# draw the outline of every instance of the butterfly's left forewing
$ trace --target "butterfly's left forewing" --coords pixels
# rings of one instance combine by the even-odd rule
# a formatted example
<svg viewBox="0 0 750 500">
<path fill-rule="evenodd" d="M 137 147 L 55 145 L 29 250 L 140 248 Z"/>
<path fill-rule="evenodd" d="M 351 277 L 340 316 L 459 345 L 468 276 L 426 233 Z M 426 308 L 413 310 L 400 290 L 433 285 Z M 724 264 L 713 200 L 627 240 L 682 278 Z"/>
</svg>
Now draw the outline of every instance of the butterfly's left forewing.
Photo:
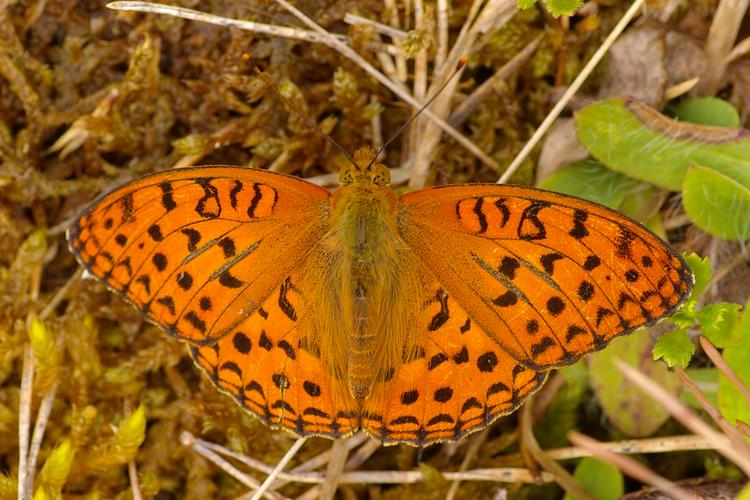
<svg viewBox="0 0 750 500">
<path fill-rule="evenodd" d="M 130 301 L 148 317 L 171 334 L 195 344 L 210 343 L 230 333 L 235 326 L 253 312 L 320 240 L 327 224 L 329 195 L 326 190 L 295 178 L 260 170 L 228 167 L 200 167 L 164 172 L 142 178 L 121 187 L 95 201 L 70 228 L 68 235 L 71 250 L 86 270 Z"/>
<path fill-rule="evenodd" d="M 605 207 L 572 197 L 526 187 L 491 185 L 468 185 L 434 188 L 409 193 L 401 197 L 399 228 L 403 238 L 449 293 L 492 340 L 517 361 L 533 369 L 540 370 L 572 363 L 586 353 L 602 348 L 615 337 L 653 323 L 671 313 L 684 301 L 692 287 L 692 274 L 680 256 L 643 226 Z"/>
</svg>

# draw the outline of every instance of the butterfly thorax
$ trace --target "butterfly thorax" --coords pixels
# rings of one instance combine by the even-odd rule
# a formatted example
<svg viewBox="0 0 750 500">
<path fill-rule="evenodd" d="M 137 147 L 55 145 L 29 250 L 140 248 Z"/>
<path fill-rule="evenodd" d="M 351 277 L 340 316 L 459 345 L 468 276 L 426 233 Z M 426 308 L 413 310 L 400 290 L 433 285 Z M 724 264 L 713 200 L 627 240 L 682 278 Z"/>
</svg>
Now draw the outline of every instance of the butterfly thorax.
<svg viewBox="0 0 750 500">
<path fill-rule="evenodd" d="M 321 312 L 312 328 L 323 359 L 327 361 L 332 375 L 346 381 L 350 395 L 357 400 L 364 400 L 371 394 L 374 384 L 383 380 L 401 362 L 405 352 L 409 352 L 413 343 L 408 337 L 415 329 L 406 297 L 410 281 L 406 276 L 410 253 L 399 234 L 395 214 L 396 198 L 389 186 L 388 170 L 384 165 L 372 162 L 372 153 L 361 149 L 355 156 L 356 165 L 348 166 L 341 174 L 341 187 L 332 198 L 330 228 L 321 247 L 326 271 L 322 281 L 327 285 L 316 293 L 314 304 Z"/>
</svg>

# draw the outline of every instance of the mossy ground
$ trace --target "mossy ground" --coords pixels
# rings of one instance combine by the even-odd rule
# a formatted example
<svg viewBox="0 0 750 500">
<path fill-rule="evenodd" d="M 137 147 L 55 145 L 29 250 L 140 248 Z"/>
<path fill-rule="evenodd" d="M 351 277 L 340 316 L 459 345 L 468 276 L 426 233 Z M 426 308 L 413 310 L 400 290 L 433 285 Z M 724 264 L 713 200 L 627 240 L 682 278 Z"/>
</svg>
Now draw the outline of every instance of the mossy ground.
<svg viewBox="0 0 750 500">
<path fill-rule="evenodd" d="M 407 118 L 411 111 L 355 65 L 330 48 L 317 44 L 261 35 L 162 16 L 111 12 L 98 1 L 4 1 L 0 14 L 0 473 L 15 477 L 18 463 L 18 416 L 21 369 L 29 314 L 39 314 L 78 269 L 64 239 L 64 229 L 82 206 L 103 191 L 142 174 L 166 169 L 195 157 L 200 164 L 253 165 L 305 177 L 336 171 L 341 159 L 337 150 L 279 100 L 241 55 L 246 52 L 279 86 L 280 92 L 349 151 L 372 142 L 371 118 L 378 113 L 386 139 Z M 129 481 L 121 450 L 108 449 L 118 424 L 142 402 L 149 420 L 145 439 L 135 458 L 145 496 L 163 498 L 233 498 L 247 490 L 178 441 L 183 430 L 270 463 L 278 461 L 293 439 L 267 429 L 202 379 L 180 343 L 143 320 L 137 311 L 91 280 L 78 280 L 45 319 L 61 348 L 59 384 L 40 457 L 40 464 L 63 439 L 70 438 L 76 453 L 64 491 L 65 498 L 128 498 Z M 511 22 L 490 35 L 485 47 L 472 57 L 457 91 L 464 96 L 540 34 L 540 47 L 519 72 L 496 89 L 460 129 L 500 164 L 508 164 L 550 107 L 552 89 L 570 82 L 628 6 L 626 1 L 599 2 L 599 12 L 565 22 L 545 14 L 541 6 L 515 15 Z M 536 431 L 544 447 L 565 445 L 564 431 L 575 426 L 606 439 L 615 437 L 601 424 L 599 410 L 587 401 L 585 382 L 561 392 Z M 330 31 L 350 34 L 355 49 L 373 63 L 372 32 L 343 23 L 346 12 L 381 20 L 383 3 L 372 0 L 332 2 L 305 0 L 296 5 Z M 451 140 L 444 139 L 431 167 L 428 183 L 494 182 L 499 176 Z M 366 469 L 413 469 L 420 460 L 441 471 L 457 470 L 466 448 L 453 455 L 439 447 L 419 451 L 406 447 L 383 449 L 367 462 Z M 271 1 L 201 1 L 201 11 L 271 24 L 300 26 L 292 17 Z M 523 466 L 515 438 L 516 416 L 496 424 L 473 465 L 477 467 Z M 346 498 L 442 497 L 449 486 L 436 478 L 420 485 L 341 487 Z M 672 478 L 704 475 L 700 454 L 669 458 Z M 715 2 L 693 2 L 681 17 L 708 26 Z M 510 485 L 508 490 L 517 496 L 553 498 L 561 494 L 555 487 Z M 456 36 L 472 2 L 454 1 L 450 19 L 451 35 Z M 465 483 L 462 497 L 488 497 L 497 490 L 496 483 Z M 296 460 L 301 461 L 328 448 L 330 442 L 312 438 Z M 398 140 L 388 149 L 387 164 L 400 166 L 402 143 Z M 531 162 L 514 177 L 515 182 L 532 182 Z M 291 497 L 304 491 L 306 486 L 291 485 L 282 490 Z M 0 481 L 0 497 L 12 497 L 8 483 Z M 44 389 L 36 389 L 33 408 L 37 408 Z M 597 88 L 596 73 L 583 92 Z M 69 137 L 50 150 L 67 130 Z"/>
</svg>

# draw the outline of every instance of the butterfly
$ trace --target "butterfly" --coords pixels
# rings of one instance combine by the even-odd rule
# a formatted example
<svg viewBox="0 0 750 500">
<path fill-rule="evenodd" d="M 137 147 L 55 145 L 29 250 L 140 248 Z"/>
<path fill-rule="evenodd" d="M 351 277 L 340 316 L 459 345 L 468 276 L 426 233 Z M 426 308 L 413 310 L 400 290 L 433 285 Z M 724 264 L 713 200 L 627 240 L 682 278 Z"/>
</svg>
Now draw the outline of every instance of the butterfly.
<svg viewBox="0 0 750 500">
<path fill-rule="evenodd" d="M 692 289 L 693 277 L 683 258 L 648 229 L 613 210 L 581 199 L 529 187 L 491 184 L 451 185 L 412 191 L 399 197 L 391 190 L 388 167 L 376 161 L 373 151 L 363 147 L 340 173 L 340 188 L 334 193 L 295 177 L 256 169 L 223 166 L 187 168 L 147 175 L 96 199 L 67 230 L 70 249 L 87 271 L 140 310 L 151 321 L 188 344 L 190 355 L 215 385 L 266 424 L 302 436 L 344 437 L 361 429 L 386 444 L 403 443 L 420 446 L 463 437 L 514 411 L 542 385 L 550 369 L 573 363 L 587 353 L 601 349 L 614 338 L 663 319 L 678 308 Z"/>
</svg>

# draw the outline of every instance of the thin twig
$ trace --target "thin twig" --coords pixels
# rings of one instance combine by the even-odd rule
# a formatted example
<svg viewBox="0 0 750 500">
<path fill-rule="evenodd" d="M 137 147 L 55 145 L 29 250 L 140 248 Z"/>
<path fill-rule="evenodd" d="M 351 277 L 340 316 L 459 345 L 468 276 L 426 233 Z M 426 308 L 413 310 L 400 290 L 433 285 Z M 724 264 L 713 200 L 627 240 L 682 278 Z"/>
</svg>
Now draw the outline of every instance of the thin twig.
<svg viewBox="0 0 750 500">
<path fill-rule="evenodd" d="M 500 178 L 497 183 L 506 183 L 509 179 L 522 164 L 575 94 L 630 22 L 638 13 L 646 0 L 635 0 L 599 48 L 584 67 L 560 99 L 552 109 L 529 140 L 520 151 Z"/>
<path fill-rule="evenodd" d="M 27 482 L 28 468 L 29 436 L 31 417 L 31 406 L 33 394 L 34 358 L 32 348 L 27 344 L 24 348 L 21 387 L 19 402 L 19 457 L 18 480 L 18 500 L 27 500 L 31 498 L 31 488 Z"/>
<path fill-rule="evenodd" d="M 330 37 L 328 45 L 332 46 L 343 55 L 357 64 L 368 73 L 416 110 L 421 108 L 421 103 L 405 92 L 396 83 L 389 79 L 368 62 L 361 57 L 352 49 L 331 35 L 307 16 L 285 0 L 274 0 L 312 29 L 321 35 Z M 499 164 L 472 142 L 444 120 L 437 116 L 428 109 L 424 109 L 421 113 L 435 122 L 439 127 L 483 162 L 491 168 L 499 168 Z"/>
<path fill-rule="evenodd" d="M 496 83 L 507 78 L 518 70 L 528 59 L 535 51 L 544 35 L 540 35 L 531 42 L 500 68 L 489 78 L 478 87 L 459 105 L 453 110 L 448 121 L 455 127 L 460 127 L 472 112 L 494 91 L 494 87 Z"/>
<path fill-rule="evenodd" d="M 129 479 L 131 487 L 131 491 L 134 500 L 142 500 L 143 498 L 140 487 L 136 465 L 134 459 L 131 459 L 128 463 L 128 471 Z"/>
<path fill-rule="evenodd" d="M 449 9 L 448 0 L 436 0 L 437 14 L 437 48 L 434 60 L 435 67 L 441 67 L 446 60 L 449 40 L 449 28 L 448 24 L 449 14 Z"/>
<path fill-rule="evenodd" d="M 725 76 L 727 64 L 726 60 L 731 51 L 748 8 L 749 0 L 720 0 L 714 15 L 705 44 L 704 53 L 709 64 L 696 88 L 696 94 L 714 96 L 719 89 Z"/>
<path fill-rule="evenodd" d="M 711 342 L 705 336 L 699 336 L 699 343 L 702 349 L 720 372 L 730 380 L 735 387 L 744 397 L 749 407 L 750 405 L 750 390 L 740 379 L 735 372 L 727 363 Z"/>
<path fill-rule="evenodd" d="M 491 427 L 487 427 L 474 436 L 470 443 L 465 455 L 459 468 L 459 471 L 466 471 L 473 460 L 474 460 L 481 446 L 486 440 Z M 446 496 L 446 500 L 453 500 L 461 483 L 460 481 L 454 481 L 451 485 Z"/>
<path fill-rule="evenodd" d="M 216 465 L 243 484 L 253 489 L 259 488 L 260 484 L 255 479 L 241 471 L 235 467 L 216 453 L 211 450 L 198 440 L 189 432 L 182 432 L 180 436 L 180 440 L 183 445 L 191 449 Z M 278 495 L 274 495 L 272 492 L 268 492 L 273 498 L 279 498 Z"/>
<path fill-rule="evenodd" d="M 608 449 L 594 439 L 574 431 L 571 431 L 568 435 L 569 440 L 576 445 L 588 450 L 595 456 L 616 466 L 626 474 L 642 482 L 653 486 L 666 493 L 670 496 L 679 500 L 692 500 L 694 497 L 689 493 L 672 482 L 654 472 L 634 459 L 627 456 L 617 454 Z"/>
<path fill-rule="evenodd" d="M 273 483 L 289 462 L 296 454 L 307 439 L 303 437 L 296 440 L 284 456 L 279 461 L 271 474 L 269 474 L 265 480 L 255 492 L 251 499 L 252 500 L 260 500 L 263 496 L 263 495 Z"/>
<path fill-rule="evenodd" d="M 27 491 L 31 492 L 33 489 L 33 485 L 35 477 L 36 465 L 38 455 L 43 439 L 45 431 L 47 425 L 58 386 L 60 381 L 56 381 L 45 395 L 42 400 L 38 409 L 36 420 L 31 440 L 31 444 L 29 449 L 27 465 L 27 477 L 26 481 Z"/>
<path fill-rule="evenodd" d="M 734 448 L 730 439 L 723 434 L 716 431 L 704 421 L 694 412 L 665 389 L 642 373 L 618 359 L 614 361 L 617 368 L 622 372 L 626 379 L 638 386 L 650 397 L 661 404 L 670 414 L 687 428 L 711 442 L 715 450 L 725 456 L 743 470 L 746 475 L 750 475 L 750 459 L 745 457 Z"/>
<path fill-rule="evenodd" d="M 728 422 L 717 408 L 711 404 L 695 382 L 687 376 L 686 372 L 681 367 L 677 367 L 678 374 L 681 380 L 690 393 L 697 399 L 706 412 L 714 421 L 732 443 L 735 450 L 743 455 L 746 460 L 750 461 L 750 446 L 739 432 Z"/>
<path fill-rule="evenodd" d="M 342 439 L 337 439 L 332 442 L 330 459 L 326 471 L 325 480 L 321 486 L 319 498 L 322 500 L 332 500 L 338 487 L 339 481 L 346 465 L 348 453 L 347 441 Z"/>
<path fill-rule="evenodd" d="M 396 41 L 401 41 L 407 37 L 407 33 L 401 30 L 355 14 L 350 13 L 346 13 L 343 20 L 345 23 L 355 25 L 364 25 L 372 27 L 376 33 L 384 34 L 391 37 Z"/>
<path fill-rule="evenodd" d="M 520 428 L 522 444 L 540 466 L 555 476 L 555 481 L 567 492 L 576 498 L 584 500 L 595 500 L 591 494 L 586 491 L 576 479 L 554 460 L 550 459 L 540 447 L 533 433 L 532 425 L 533 397 L 530 397 L 521 409 Z"/>
<path fill-rule="evenodd" d="M 267 35 L 330 45 L 330 38 L 335 37 L 341 39 L 346 39 L 342 35 L 331 35 L 323 37 L 313 31 L 290 27 L 257 23 L 252 21 L 240 20 L 216 15 L 187 8 L 163 4 L 140 1 L 114 1 L 106 4 L 106 7 L 114 10 L 144 12 L 166 15 L 225 27 L 236 28 L 243 30 Z"/>
<path fill-rule="evenodd" d="M 713 449 L 712 444 L 701 435 L 687 435 L 669 436 L 653 438 L 626 440 L 601 443 L 601 445 L 614 452 L 622 454 L 668 453 L 678 451 L 696 451 Z M 588 450 L 577 447 L 566 447 L 544 451 L 548 457 L 558 461 L 592 456 Z"/>
<path fill-rule="evenodd" d="M 56 291 L 55 295 L 50 300 L 44 307 L 38 315 L 39 319 L 43 320 L 47 318 L 64 299 L 71 288 L 75 284 L 81 279 L 83 272 L 83 268 L 79 267 L 76 271 L 66 283 Z"/>
</svg>

